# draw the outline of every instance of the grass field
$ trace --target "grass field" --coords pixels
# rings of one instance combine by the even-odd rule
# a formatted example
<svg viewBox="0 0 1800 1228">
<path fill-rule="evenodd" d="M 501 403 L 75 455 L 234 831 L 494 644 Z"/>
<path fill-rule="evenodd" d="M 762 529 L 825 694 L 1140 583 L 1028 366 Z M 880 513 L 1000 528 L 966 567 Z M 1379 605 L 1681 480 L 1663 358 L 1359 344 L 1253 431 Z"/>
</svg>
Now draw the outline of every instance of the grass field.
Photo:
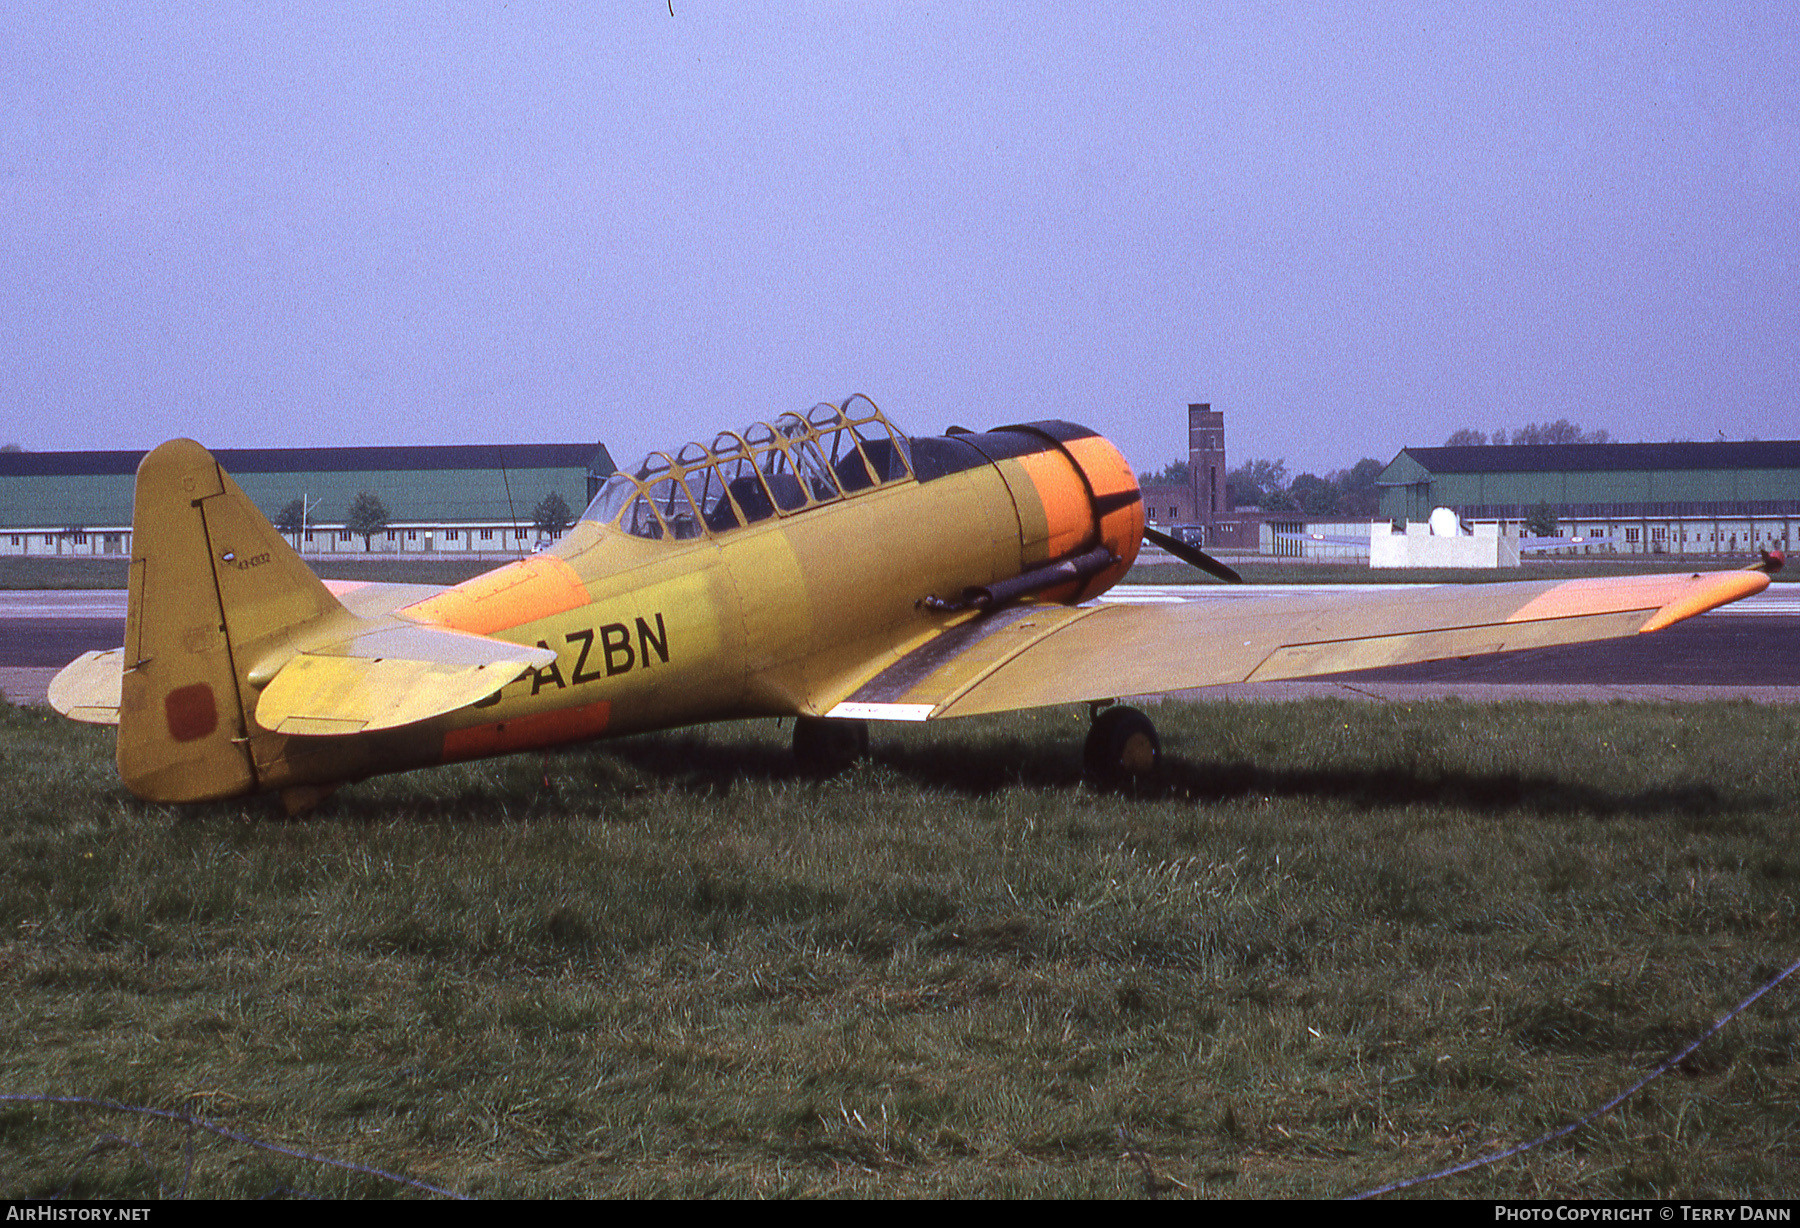
<svg viewBox="0 0 1800 1228">
<path fill-rule="evenodd" d="M 1339 1196 L 1537 1136 L 1605 1101 L 1799 955 L 1800 714 L 1752 706 L 1306 705 L 1164 705 L 1165 777 L 1138 796 L 1094 795 L 1075 780 L 1085 713 L 1063 710 L 878 732 L 874 761 L 824 784 L 796 778 L 772 721 L 387 778 L 347 789 L 308 819 L 280 821 L 268 801 L 182 809 L 138 804 L 115 783 L 108 735 L 30 709 L 0 708 L 2 1092 L 78 1095 L 192 1113 L 259 1139 L 408 1175 L 474 1195 L 1144 1195 L 1147 1170 L 1168 1196 Z M 1793 1198 L 1800 1190 L 1800 985 L 1788 983 L 1619 1111 L 1552 1146 L 1411 1192 L 1413 1196 Z M 0 1105 L 0 1195 L 154 1196 L 159 1184 L 207 1196 L 408 1194 L 396 1186 L 113 1112 Z"/>
</svg>

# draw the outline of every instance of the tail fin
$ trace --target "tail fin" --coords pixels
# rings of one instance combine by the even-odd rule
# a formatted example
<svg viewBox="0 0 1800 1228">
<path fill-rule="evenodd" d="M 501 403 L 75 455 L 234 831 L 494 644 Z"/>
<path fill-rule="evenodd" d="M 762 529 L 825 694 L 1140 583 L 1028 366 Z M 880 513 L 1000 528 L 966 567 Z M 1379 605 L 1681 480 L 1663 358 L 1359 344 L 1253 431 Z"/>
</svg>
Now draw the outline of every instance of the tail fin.
<svg viewBox="0 0 1800 1228">
<path fill-rule="evenodd" d="M 245 794 L 259 788 L 250 742 L 256 695 L 247 680 L 249 670 L 285 643 L 289 630 L 343 608 L 202 446 L 184 438 L 165 443 L 146 456 L 137 473 L 117 752 L 119 774 L 134 794 L 153 801 L 201 801 Z"/>
</svg>

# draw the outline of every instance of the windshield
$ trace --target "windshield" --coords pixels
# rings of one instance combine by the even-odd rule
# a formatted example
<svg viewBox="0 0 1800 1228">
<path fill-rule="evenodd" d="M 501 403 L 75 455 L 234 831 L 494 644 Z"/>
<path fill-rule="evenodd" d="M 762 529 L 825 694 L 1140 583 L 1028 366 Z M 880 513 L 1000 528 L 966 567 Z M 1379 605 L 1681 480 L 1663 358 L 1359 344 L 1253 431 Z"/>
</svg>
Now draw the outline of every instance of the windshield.
<svg viewBox="0 0 1800 1228">
<path fill-rule="evenodd" d="M 880 485 L 910 477 L 910 442 L 867 397 L 857 394 L 840 405 L 821 403 L 804 415 L 785 413 L 772 422 L 757 422 L 741 432 L 721 431 L 709 444 L 689 443 L 673 453 L 658 451 L 611 476 L 584 513 L 583 519 L 612 524 L 638 537 L 688 539 L 718 533 L 774 516 L 795 514 Z"/>
</svg>

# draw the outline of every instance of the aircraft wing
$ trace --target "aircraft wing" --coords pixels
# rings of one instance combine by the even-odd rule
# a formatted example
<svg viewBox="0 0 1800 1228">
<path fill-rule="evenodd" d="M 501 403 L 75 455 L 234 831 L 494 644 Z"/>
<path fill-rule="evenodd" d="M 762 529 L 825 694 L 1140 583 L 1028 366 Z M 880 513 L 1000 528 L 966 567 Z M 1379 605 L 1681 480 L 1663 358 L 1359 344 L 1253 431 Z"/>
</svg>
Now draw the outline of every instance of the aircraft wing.
<svg viewBox="0 0 1800 1228">
<path fill-rule="evenodd" d="M 1414 592 L 1220 599 L 1172 605 L 1016 606 L 954 626 L 892 664 L 830 708 L 829 716 L 911 720 L 935 719 L 1231 683 L 1290 679 L 1359 669 L 1621 637 L 1654 630 L 1760 591 L 1769 583 L 1761 571 L 1432 587 Z"/>
</svg>

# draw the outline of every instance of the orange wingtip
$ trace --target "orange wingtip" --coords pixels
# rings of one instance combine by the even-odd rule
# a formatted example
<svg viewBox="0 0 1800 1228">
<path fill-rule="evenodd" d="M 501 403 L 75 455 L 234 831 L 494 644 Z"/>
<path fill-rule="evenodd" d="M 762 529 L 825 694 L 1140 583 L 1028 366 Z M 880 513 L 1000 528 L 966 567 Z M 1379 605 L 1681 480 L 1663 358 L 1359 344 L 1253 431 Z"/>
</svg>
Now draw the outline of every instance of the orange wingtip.
<svg viewBox="0 0 1800 1228">
<path fill-rule="evenodd" d="M 1652 632 L 1726 604 L 1764 591 L 1770 582 L 1768 574 L 1757 571 L 1739 571 L 1706 576 L 1704 582 L 1685 595 L 1663 607 L 1640 629 L 1640 633 Z"/>
<path fill-rule="evenodd" d="M 1649 620 L 1639 631 L 1653 631 L 1763 590 L 1769 581 L 1765 574 L 1746 571 L 1711 573 L 1645 575 L 1616 578 L 1574 580 L 1558 584 L 1534 598 L 1505 621 L 1513 623 L 1639 610 L 1650 611 Z"/>
</svg>

